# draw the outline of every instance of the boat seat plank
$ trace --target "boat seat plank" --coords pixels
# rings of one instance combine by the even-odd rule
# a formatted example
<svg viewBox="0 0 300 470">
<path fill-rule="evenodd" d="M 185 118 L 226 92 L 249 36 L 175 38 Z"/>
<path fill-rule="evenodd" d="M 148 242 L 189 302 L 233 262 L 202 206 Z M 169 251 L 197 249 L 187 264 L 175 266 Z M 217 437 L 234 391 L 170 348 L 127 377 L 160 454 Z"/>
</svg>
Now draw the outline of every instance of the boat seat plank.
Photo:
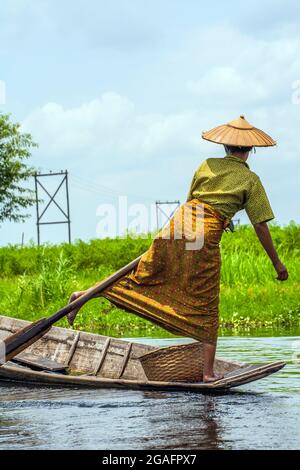
<svg viewBox="0 0 300 470">
<path fill-rule="evenodd" d="M 107 352 L 111 342 L 111 338 L 109 337 L 108 337 L 105 342 L 100 356 L 99 361 L 96 365 L 96 366 L 92 375 L 93 375 L 97 376 L 99 373 L 101 369 L 103 364 L 106 357 Z"/>
<path fill-rule="evenodd" d="M 123 375 L 125 371 L 127 364 L 129 360 L 130 355 L 132 348 L 132 343 L 128 343 L 123 359 L 119 375 L 119 380 Z"/>
<path fill-rule="evenodd" d="M 69 350 L 68 356 L 65 362 L 65 367 L 68 367 L 70 364 L 72 360 L 76 350 L 80 337 L 80 332 L 78 332 L 75 336 L 71 345 L 70 352 Z"/>
<path fill-rule="evenodd" d="M 27 353 L 22 353 L 15 357 L 12 361 L 13 362 L 20 365 L 29 367 L 35 370 L 41 370 L 55 372 L 59 372 L 61 373 L 66 371 L 66 366 L 50 359 L 38 356 L 33 354 Z"/>
</svg>

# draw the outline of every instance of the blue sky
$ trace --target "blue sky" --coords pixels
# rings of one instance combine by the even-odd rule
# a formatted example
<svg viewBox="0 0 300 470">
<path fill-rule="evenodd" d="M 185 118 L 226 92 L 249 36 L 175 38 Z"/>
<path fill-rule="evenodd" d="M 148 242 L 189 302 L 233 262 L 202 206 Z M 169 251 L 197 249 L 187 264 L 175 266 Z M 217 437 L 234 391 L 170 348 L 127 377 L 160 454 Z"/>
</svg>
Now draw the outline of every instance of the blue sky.
<svg viewBox="0 0 300 470">
<path fill-rule="evenodd" d="M 272 135 L 278 142 L 277 149 L 262 149 L 250 157 L 250 167 L 259 174 L 267 190 L 278 223 L 285 224 L 292 219 L 300 222 L 299 196 L 300 171 L 299 154 L 300 105 L 293 101 L 293 86 L 300 78 L 300 4 L 296 1 L 229 1 L 151 0 L 72 1 L 66 0 L 0 0 L 0 79 L 6 83 L 6 102 L 0 108 L 4 112 L 11 112 L 14 119 L 22 122 L 25 130 L 29 130 L 40 145 L 31 162 L 43 170 L 69 169 L 73 238 L 89 239 L 96 236 L 97 208 L 102 203 L 117 203 L 119 195 L 129 195 L 129 203 L 149 204 L 158 199 L 185 199 L 194 171 L 205 157 L 223 155 L 223 148 L 200 140 L 201 132 L 243 114 L 252 122 Z M 23 231 L 26 241 L 35 237 L 35 217 L 24 224 L 3 224 L 0 231 L 0 244 L 19 243 Z M 43 231 L 42 241 L 62 241 L 67 237 L 63 228 L 52 227 Z M 246 215 L 240 214 L 242 221 L 247 222 Z"/>
</svg>

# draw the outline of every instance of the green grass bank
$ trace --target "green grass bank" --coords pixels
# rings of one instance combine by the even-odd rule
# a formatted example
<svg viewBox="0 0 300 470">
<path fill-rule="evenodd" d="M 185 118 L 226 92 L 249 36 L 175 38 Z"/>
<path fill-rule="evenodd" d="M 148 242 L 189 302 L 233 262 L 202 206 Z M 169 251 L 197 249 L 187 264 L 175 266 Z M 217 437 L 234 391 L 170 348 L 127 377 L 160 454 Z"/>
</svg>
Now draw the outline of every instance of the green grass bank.
<svg viewBox="0 0 300 470">
<path fill-rule="evenodd" d="M 21 247 L 11 246 L 0 248 L 0 314 L 32 320 L 50 315 L 66 304 L 69 296 L 72 291 L 89 287 L 129 262 L 147 249 L 151 242 L 151 236 L 136 238 L 93 240 L 87 243 L 79 241 L 72 244 Z M 222 252 L 221 294 L 220 317 L 222 327 L 236 328 L 271 327 L 279 328 L 300 325 L 300 226 L 292 223 L 284 228 L 271 224 L 271 229 L 274 241 L 282 259 L 289 271 L 289 280 L 283 283 L 276 281 L 276 273 L 261 246 L 252 227 L 248 226 L 238 227 L 235 233 L 224 233 L 221 246 Z M 76 323 L 76 328 L 99 333 L 122 336 L 159 335 L 168 335 L 159 328 L 133 315 L 116 308 L 104 299 L 90 301 L 83 309 Z M 64 319 L 59 325 L 67 326 Z"/>
</svg>

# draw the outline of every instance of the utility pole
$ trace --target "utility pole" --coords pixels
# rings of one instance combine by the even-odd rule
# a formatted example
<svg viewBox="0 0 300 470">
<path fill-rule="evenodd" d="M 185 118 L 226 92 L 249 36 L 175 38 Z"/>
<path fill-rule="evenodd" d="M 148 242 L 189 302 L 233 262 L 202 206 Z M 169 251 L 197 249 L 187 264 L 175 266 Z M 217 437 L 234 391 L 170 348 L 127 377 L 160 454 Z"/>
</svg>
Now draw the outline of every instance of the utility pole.
<svg viewBox="0 0 300 470">
<path fill-rule="evenodd" d="M 37 173 L 34 175 L 35 183 L 36 207 L 37 233 L 37 237 L 38 247 L 41 243 L 41 226 L 45 225 L 66 224 L 68 225 L 68 242 L 71 243 L 71 231 L 70 208 L 69 195 L 68 170 L 57 173 Z M 52 203 L 57 207 L 62 214 L 62 220 L 44 221 L 43 218 L 47 212 L 49 208 Z M 46 187 L 46 183 L 44 182 L 44 178 L 48 178 L 52 176 L 61 177 L 61 179 L 54 193 L 52 195 Z M 58 202 L 57 197 L 60 189 L 65 187 L 66 195 L 66 212 L 62 207 L 60 203 Z M 40 193 L 46 194 L 49 198 L 48 202 L 43 210 L 41 208 Z"/>
<path fill-rule="evenodd" d="M 240 225 L 240 219 L 233 219 L 233 223 L 236 225 Z"/>
<path fill-rule="evenodd" d="M 170 220 L 178 207 L 180 207 L 180 203 L 179 199 L 174 201 L 157 201 L 155 202 L 156 208 L 156 217 L 157 229 L 161 229 L 160 224 L 159 217 L 162 213 L 167 219 L 167 221 L 171 221 Z M 170 214 L 166 213 L 164 209 L 162 208 L 165 206 L 171 206 L 170 205 L 175 206 L 171 212 Z"/>
</svg>

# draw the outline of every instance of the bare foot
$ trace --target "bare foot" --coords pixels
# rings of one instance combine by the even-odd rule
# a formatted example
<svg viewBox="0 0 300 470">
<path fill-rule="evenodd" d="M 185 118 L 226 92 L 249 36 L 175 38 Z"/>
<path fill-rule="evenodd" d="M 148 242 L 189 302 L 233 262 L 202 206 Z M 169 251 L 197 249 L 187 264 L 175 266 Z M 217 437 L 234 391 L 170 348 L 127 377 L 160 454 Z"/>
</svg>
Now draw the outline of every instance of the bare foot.
<svg viewBox="0 0 300 470">
<path fill-rule="evenodd" d="M 77 309 L 72 311 L 67 315 L 67 319 L 70 326 L 72 326 L 78 313 L 80 309 Z M 75 292 L 70 296 L 68 304 L 69 303 L 70 303 L 77 299 L 82 295 L 84 294 L 84 291 L 77 291 L 79 292 Z"/>
<path fill-rule="evenodd" d="M 211 375 L 204 375 L 203 380 L 206 383 L 212 383 L 222 379 L 225 377 L 221 374 L 215 374 Z"/>
</svg>

